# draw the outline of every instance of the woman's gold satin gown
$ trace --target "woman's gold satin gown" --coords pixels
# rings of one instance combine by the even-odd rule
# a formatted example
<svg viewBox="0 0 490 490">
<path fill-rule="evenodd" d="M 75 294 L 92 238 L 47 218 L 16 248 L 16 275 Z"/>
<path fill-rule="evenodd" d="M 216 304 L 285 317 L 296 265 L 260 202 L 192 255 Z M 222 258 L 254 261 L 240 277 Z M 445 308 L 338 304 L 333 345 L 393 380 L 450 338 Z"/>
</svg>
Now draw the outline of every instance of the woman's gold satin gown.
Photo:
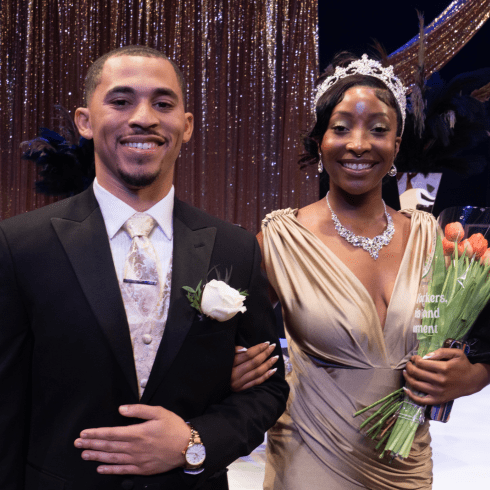
<svg viewBox="0 0 490 490">
<path fill-rule="evenodd" d="M 272 212 L 263 220 L 264 257 L 268 278 L 278 295 L 282 306 L 290 356 L 293 368 L 288 378 L 291 389 L 287 410 L 268 434 L 265 489 L 309 490 L 400 489 L 431 489 L 432 465 L 428 422 L 419 428 L 409 458 L 389 463 L 389 458 L 379 459 L 374 442 L 360 432 L 359 425 L 369 414 L 353 418 L 353 413 L 402 386 L 402 370 L 416 348 L 416 338 L 413 332 L 413 314 L 423 267 L 432 245 L 436 227 L 434 218 L 427 213 L 412 211 L 410 234 L 387 311 L 386 324 L 382 328 L 373 300 L 358 278 L 329 250 L 327 246 L 296 219 L 297 210 L 286 209 Z"/>
</svg>

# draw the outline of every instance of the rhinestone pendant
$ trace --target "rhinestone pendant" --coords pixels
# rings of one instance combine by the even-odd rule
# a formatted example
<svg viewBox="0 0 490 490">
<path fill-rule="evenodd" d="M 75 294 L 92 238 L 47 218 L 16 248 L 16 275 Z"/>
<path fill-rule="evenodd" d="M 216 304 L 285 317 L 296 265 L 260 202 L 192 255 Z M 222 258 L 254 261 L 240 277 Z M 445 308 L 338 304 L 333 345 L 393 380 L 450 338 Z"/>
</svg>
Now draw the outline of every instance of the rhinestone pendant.
<svg viewBox="0 0 490 490">
<path fill-rule="evenodd" d="M 332 215 L 332 219 L 334 223 L 337 233 L 348 242 L 357 247 L 362 247 L 362 249 L 369 253 L 372 258 L 376 260 L 382 247 L 388 245 L 393 237 L 395 230 L 394 224 L 391 215 L 387 212 L 385 202 L 383 201 L 384 210 L 387 221 L 387 226 L 383 233 L 371 239 L 366 237 L 356 235 L 344 227 L 340 222 L 338 218 L 331 208 L 328 198 L 328 192 L 326 196 L 326 201 Z"/>
</svg>

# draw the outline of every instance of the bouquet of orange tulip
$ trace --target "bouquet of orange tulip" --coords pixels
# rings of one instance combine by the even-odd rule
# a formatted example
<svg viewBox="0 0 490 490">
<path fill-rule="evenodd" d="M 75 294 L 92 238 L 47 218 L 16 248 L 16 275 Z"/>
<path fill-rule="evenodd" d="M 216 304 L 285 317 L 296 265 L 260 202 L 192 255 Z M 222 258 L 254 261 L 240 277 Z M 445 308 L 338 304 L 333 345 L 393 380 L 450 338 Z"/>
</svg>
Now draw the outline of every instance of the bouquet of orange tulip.
<svg viewBox="0 0 490 490">
<path fill-rule="evenodd" d="M 417 354 L 422 357 L 441 347 L 457 343 L 460 348 L 465 346 L 459 342 L 463 340 L 490 297 L 490 252 L 487 241 L 481 233 L 475 233 L 465 240 L 463 226 L 458 222 L 453 222 L 446 225 L 444 238 L 438 236 L 429 271 L 423 279 L 415 313 L 414 331 L 417 335 L 419 345 Z M 380 450 L 380 457 L 387 453 L 394 457 L 406 458 L 410 451 L 418 426 L 424 422 L 427 407 L 416 404 L 404 393 L 402 388 L 364 409 L 357 412 L 354 417 L 380 405 L 382 406 L 361 424 L 361 429 L 370 424 L 367 434 L 374 439 L 379 439 L 376 449 Z M 432 407 L 430 415 L 432 419 L 447 421 L 452 401 L 442 406 Z M 421 392 L 416 395 L 425 396 Z"/>
</svg>

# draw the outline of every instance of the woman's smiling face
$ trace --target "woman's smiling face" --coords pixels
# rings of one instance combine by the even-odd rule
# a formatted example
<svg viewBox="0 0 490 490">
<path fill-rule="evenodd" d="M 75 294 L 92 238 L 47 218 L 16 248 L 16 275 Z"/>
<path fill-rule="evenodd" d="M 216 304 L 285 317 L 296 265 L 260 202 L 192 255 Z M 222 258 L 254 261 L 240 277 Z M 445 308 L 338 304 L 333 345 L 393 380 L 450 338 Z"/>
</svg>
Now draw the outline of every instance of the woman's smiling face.
<svg viewBox="0 0 490 490">
<path fill-rule="evenodd" d="M 342 100 L 334 108 L 320 146 L 323 164 L 330 177 L 330 187 L 335 186 L 340 187 L 343 191 L 353 195 L 359 195 L 381 187 L 382 180 L 392 165 L 400 145 L 401 137 L 396 136 L 397 130 L 397 120 L 396 111 L 378 98 L 376 94 L 379 89 L 363 86 L 354 86 L 346 91 Z"/>
</svg>

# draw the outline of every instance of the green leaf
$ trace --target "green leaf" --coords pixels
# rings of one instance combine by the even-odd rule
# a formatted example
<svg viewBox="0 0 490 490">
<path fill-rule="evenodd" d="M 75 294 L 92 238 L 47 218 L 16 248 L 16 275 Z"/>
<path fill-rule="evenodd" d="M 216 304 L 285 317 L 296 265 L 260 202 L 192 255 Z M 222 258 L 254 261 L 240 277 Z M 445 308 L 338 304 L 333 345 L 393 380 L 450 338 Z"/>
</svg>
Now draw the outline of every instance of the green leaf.
<svg viewBox="0 0 490 490">
<path fill-rule="evenodd" d="M 446 270 L 445 257 L 443 251 L 442 240 L 439 234 L 436 241 L 436 249 L 434 255 L 432 267 L 433 271 L 430 286 L 431 291 L 430 294 L 441 294 L 446 274 Z"/>
</svg>

